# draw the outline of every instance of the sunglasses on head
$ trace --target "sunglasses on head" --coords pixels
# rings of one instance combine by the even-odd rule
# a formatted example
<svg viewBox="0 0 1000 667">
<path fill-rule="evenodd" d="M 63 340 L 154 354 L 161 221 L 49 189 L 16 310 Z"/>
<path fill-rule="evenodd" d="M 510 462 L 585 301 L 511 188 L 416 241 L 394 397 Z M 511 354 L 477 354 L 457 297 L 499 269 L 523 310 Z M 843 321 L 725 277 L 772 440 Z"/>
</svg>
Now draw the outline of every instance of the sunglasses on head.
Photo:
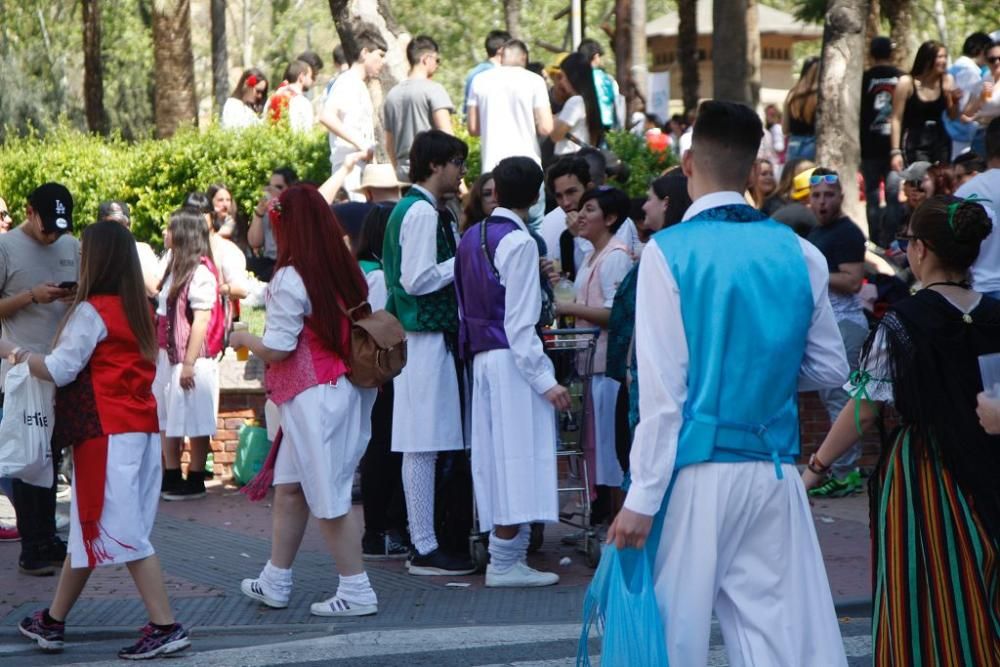
<svg viewBox="0 0 1000 667">
<path fill-rule="evenodd" d="M 831 184 L 837 184 L 839 181 L 839 176 L 835 174 L 829 174 L 815 175 L 810 176 L 810 185 L 817 185 L 822 183 Z"/>
</svg>

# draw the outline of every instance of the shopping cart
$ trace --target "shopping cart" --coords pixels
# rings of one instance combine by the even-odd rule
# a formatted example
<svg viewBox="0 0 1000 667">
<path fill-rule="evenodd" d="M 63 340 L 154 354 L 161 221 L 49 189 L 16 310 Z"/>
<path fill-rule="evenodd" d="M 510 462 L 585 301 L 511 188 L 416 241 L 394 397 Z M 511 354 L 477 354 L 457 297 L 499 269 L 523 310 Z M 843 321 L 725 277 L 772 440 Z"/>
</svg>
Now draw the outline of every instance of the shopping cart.
<svg viewBox="0 0 1000 667">
<path fill-rule="evenodd" d="M 562 508 L 569 508 L 560 511 L 560 522 L 579 530 L 582 537 L 576 547 L 586 555 L 586 562 L 591 567 L 596 567 L 600 558 L 600 541 L 590 525 L 592 484 L 585 452 L 585 444 L 592 435 L 592 404 L 590 400 L 590 379 L 599 328 L 581 328 L 577 329 L 547 329 L 542 331 L 544 349 L 553 363 L 558 382 L 568 388 L 572 401 L 571 409 L 556 415 L 558 436 L 557 451 L 558 490 Z M 478 512 L 473 493 L 473 529 L 469 538 L 469 553 L 480 572 L 485 570 L 488 560 L 488 533 L 478 533 Z M 529 552 L 537 551 L 544 538 L 544 524 L 532 524 Z M 563 495 L 571 496 L 563 503 Z"/>
</svg>

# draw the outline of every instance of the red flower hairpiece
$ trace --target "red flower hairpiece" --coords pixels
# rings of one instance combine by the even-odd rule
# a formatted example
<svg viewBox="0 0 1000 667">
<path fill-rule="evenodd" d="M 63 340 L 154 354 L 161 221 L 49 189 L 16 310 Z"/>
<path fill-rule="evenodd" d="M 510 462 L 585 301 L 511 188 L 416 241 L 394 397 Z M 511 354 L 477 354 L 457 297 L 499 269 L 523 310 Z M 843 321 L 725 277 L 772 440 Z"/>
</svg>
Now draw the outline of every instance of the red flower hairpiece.
<svg viewBox="0 0 1000 667">
<path fill-rule="evenodd" d="M 255 75 L 251 74 L 246 78 L 245 82 L 248 87 L 255 88 L 259 82 L 258 78 Z"/>
</svg>

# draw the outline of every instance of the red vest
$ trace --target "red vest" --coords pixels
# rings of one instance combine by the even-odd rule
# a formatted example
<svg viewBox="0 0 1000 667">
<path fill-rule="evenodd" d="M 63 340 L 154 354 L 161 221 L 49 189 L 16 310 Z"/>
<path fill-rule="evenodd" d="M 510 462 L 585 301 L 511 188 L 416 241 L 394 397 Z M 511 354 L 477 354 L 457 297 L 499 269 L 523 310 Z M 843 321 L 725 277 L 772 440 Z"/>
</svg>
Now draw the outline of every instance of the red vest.
<svg viewBox="0 0 1000 667">
<path fill-rule="evenodd" d="M 98 343 L 87 365 L 72 383 L 58 389 L 56 396 L 56 421 L 53 439 L 64 446 L 77 444 L 97 436 L 136 432 L 141 433 L 157 433 L 159 429 L 155 399 L 152 392 L 152 385 L 156 370 L 155 363 L 142 356 L 117 295 L 95 295 L 87 301 L 100 315 L 107 330 L 106 338 Z"/>
</svg>

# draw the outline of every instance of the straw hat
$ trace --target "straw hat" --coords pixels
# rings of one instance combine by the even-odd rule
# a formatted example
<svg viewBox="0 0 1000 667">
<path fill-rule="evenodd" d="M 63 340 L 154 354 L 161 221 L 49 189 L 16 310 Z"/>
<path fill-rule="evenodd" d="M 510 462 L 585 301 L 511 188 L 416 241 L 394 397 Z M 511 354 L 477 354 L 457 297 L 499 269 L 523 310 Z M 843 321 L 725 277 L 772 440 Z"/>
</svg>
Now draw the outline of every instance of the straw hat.
<svg viewBox="0 0 1000 667">
<path fill-rule="evenodd" d="M 362 192 L 369 188 L 390 189 L 401 187 L 407 185 L 407 183 L 399 181 L 396 176 L 395 168 L 389 163 L 382 163 L 378 164 L 369 164 L 364 167 L 360 185 L 352 191 L 357 192 Z"/>
</svg>

